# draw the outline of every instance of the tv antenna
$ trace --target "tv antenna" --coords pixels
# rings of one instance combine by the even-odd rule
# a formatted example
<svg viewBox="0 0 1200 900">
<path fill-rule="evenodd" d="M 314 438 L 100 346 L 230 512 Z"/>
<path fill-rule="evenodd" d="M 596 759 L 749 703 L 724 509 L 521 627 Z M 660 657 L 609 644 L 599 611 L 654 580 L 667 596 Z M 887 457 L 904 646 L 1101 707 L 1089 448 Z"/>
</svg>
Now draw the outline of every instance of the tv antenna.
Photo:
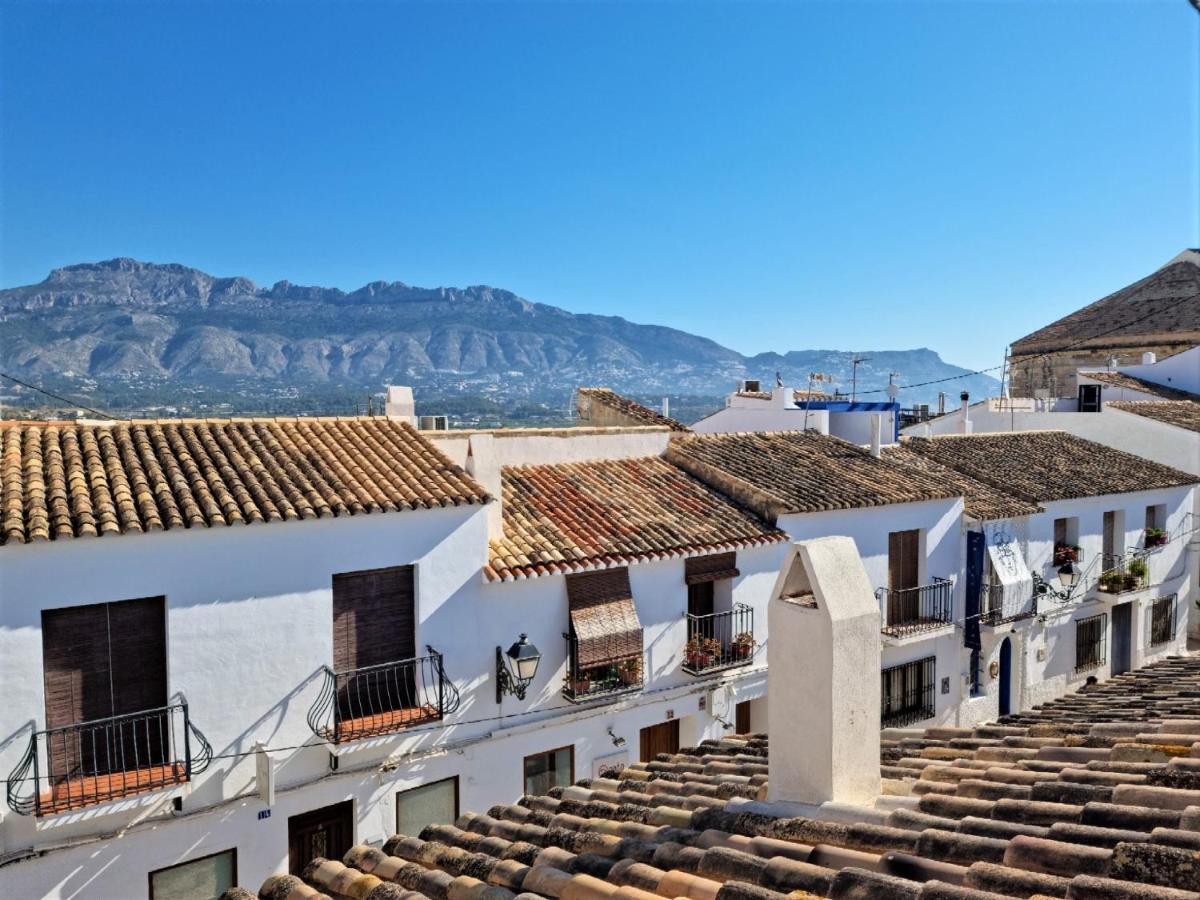
<svg viewBox="0 0 1200 900">
<path fill-rule="evenodd" d="M 852 384 L 851 403 L 855 402 L 856 398 L 857 369 L 860 364 L 869 361 L 870 358 L 855 356 L 852 360 Z"/>
</svg>

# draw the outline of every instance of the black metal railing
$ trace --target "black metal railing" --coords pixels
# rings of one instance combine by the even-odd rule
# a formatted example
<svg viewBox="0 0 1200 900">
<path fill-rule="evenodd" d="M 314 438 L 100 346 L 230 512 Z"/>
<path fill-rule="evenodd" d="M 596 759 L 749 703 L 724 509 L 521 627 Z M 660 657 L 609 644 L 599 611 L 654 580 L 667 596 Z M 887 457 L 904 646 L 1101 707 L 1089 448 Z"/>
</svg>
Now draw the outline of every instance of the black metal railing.
<svg viewBox="0 0 1200 900">
<path fill-rule="evenodd" d="M 1150 646 L 1157 646 L 1174 641 L 1176 634 L 1176 596 L 1172 595 L 1154 600 L 1151 609 Z"/>
<path fill-rule="evenodd" d="M 684 614 L 687 624 L 687 642 L 685 649 L 684 671 L 696 675 L 748 664 L 752 660 L 756 643 L 754 636 L 754 608 L 738 602 L 731 610 L 705 615 Z"/>
<path fill-rule="evenodd" d="M 935 657 L 928 657 L 881 671 L 881 724 L 885 727 L 903 727 L 932 717 L 935 713 Z"/>
<path fill-rule="evenodd" d="M 1143 553 L 1134 552 L 1123 556 L 1106 554 L 1102 556 L 1101 570 L 1097 583 L 1097 591 L 1116 594 L 1145 588 L 1149 582 L 1149 563 Z"/>
<path fill-rule="evenodd" d="M 1037 615 L 1037 596 L 1032 590 L 1032 585 L 1028 595 L 1005 596 L 1005 586 L 997 584 L 982 585 L 980 607 L 980 620 L 982 624 L 995 626 L 1031 617 Z"/>
<path fill-rule="evenodd" d="M 183 783 L 205 770 L 212 760 L 212 749 L 204 735 L 190 720 L 187 702 L 181 701 L 160 708 L 67 725 L 33 732 L 26 751 L 9 776 L 6 799 L 9 807 L 21 815 L 51 815 Z"/>
<path fill-rule="evenodd" d="M 953 583 L 948 579 L 935 577 L 930 584 L 907 589 L 895 590 L 881 588 L 876 593 L 883 603 L 883 616 L 882 633 L 892 636 L 901 636 L 940 628 L 952 622 L 953 606 Z"/>
<path fill-rule="evenodd" d="M 392 733 L 417 725 L 437 721 L 459 708 L 460 694 L 445 674 L 442 654 L 427 646 L 428 656 L 403 660 L 337 672 L 326 666 L 322 688 L 307 717 L 309 727 L 317 736 L 334 744 Z"/>
<path fill-rule="evenodd" d="M 1106 663 L 1107 629 L 1108 615 L 1105 613 L 1076 621 L 1076 661 L 1075 668 L 1077 672 L 1102 666 Z"/>
<path fill-rule="evenodd" d="M 567 666 L 563 689 L 563 696 L 573 703 L 640 690 L 644 682 L 644 652 L 620 656 L 611 656 L 605 662 L 595 665 L 580 661 L 580 642 L 575 635 L 565 632 Z M 637 644 L 642 647 L 640 628 Z"/>
</svg>

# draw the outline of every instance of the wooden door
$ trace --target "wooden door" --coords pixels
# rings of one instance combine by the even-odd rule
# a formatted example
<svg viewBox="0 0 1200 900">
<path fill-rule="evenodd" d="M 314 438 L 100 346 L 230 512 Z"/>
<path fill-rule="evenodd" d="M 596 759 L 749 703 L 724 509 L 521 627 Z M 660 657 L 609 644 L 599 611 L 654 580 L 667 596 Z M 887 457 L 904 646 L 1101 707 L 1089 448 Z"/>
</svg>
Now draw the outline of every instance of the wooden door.
<svg viewBox="0 0 1200 900">
<path fill-rule="evenodd" d="M 288 818 L 289 873 L 298 877 L 308 863 L 317 858 L 340 861 L 354 842 L 353 801 L 346 801 L 294 816 Z"/>
<path fill-rule="evenodd" d="M 42 614 L 43 667 L 46 704 L 47 749 L 52 780 L 127 771 L 164 762 L 169 753 L 169 725 L 165 712 L 133 721 L 120 721 L 58 733 L 53 729 L 160 709 L 167 705 L 165 597 L 151 598 L 46 610 Z"/>
<path fill-rule="evenodd" d="M 1112 607 L 1112 649 L 1111 674 L 1115 675 L 1130 671 L 1131 666 L 1132 634 L 1132 603 L 1124 603 Z"/>
<path fill-rule="evenodd" d="M 673 754 L 678 752 L 680 744 L 679 733 L 679 719 L 674 719 L 655 725 L 642 728 L 640 732 L 640 758 L 642 762 L 652 761 L 661 753 Z"/>
<path fill-rule="evenodd" d="M 343 720 L 356 719 L 418 705 L 415 665 L 391 666 L 415 658 L 415 609 L 414 570 L 412 565 L 333 575 L 333 651 L 334 669 L 338 674 L 339 717 Z M 376 666 L 382 667 L 376 670 L 360 671 Z"/>
<path fill-rule="evenodd" d="M 736 704 L 735 711 L 735 733 L 741 735 L 747 734 L 751 733 L 751 701 L 743 701 Z"/>
<path fill-rule="evenodd" d="M 889 533 L 888 579 L 889 597 L 888 623 L 916 621 L 919 613 L 918 592 L 914 589 L 919 586 L 920 530 L 906 530 Z"/>
<path fill-rule="evenodd" d="M 1102 548 L 1103 558 L 1102 565 L 1104 571 L 1116 566 L 1119 558 L 1124 553 L 1123 541 L 1118 541 L 1117 526 L 1117 515 L 1115 511 L 1106 511 L 1103 515 Z"/>
</svg>

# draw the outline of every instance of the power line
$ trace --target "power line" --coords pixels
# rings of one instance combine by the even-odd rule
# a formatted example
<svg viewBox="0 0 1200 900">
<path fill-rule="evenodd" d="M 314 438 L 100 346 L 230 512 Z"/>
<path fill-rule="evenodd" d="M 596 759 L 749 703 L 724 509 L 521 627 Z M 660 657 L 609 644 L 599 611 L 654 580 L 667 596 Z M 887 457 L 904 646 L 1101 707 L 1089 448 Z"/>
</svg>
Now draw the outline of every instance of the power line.
<svg viewBox="0 0 1200 900">
<path fill-rule="evenodd" d="M 35 391 L 58 401 L 88 412 L 102 419 L 117 419 L 117 416 L 94 409 L 83 404 L 74 399 L 62 396 L 17 378 L 6 373 L 0 372 L 0 377 L 28 389 Z"/>
</svg>

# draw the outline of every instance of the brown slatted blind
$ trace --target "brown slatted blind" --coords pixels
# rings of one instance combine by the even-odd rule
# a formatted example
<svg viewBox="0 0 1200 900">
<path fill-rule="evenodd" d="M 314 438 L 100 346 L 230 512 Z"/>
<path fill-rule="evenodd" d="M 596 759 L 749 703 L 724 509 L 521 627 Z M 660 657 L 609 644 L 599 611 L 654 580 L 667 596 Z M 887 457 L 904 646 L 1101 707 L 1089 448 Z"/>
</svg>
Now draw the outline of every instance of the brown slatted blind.
<svg viewBox="0 0 1200 900">
<path fill-rule="evenodd" d="M 919 529 L 889 533 L 889 589 L 895 591 L 918 587 L 919 577 Z"/>
<path fill-rule="evenodd" d="M 167 705 L 167 669 L 165 608 L 164 597 L 155 597 L 108 604 L 114 704 L 113 714 L 118 715 L 160 708 Z"/>
<path fill-rule="evenodd" d="M 576 665 L 581 669 L 609 664 L 643 654 L 642 630 L 632 598 L 627 569 L 623 567 L 599 572 L 569 575 L 566 579 L 572 632 L 578 640 Z"/>
<path fill-rule="evenodd" d="M 729 552 L 685 559 L 685 581 L 689 585 L 737 577 L 740 573 L 736 567 L 736 552 Z"/>
<path fill-rule="evenodd" d="M 415 609 L 414 570 L 412 565 L 333 575 L 333 607 L 334 669 L 339 672 L 415 658 Z"/>
<path fill-rule="evenodd" d="M 43 662 L 47 728 L 54 728 L 113 715 L 109 660 L 107 603 L 44 611 L 42 617 Z"/>
<path fill-rule="evenodd" d="M 655 725 L 640 729 L 640 761 L 649 762 L 655 760 L 658 754 L 676 754 L 679 749 L 679 719 L 675 719 Z"/>
</svg>

